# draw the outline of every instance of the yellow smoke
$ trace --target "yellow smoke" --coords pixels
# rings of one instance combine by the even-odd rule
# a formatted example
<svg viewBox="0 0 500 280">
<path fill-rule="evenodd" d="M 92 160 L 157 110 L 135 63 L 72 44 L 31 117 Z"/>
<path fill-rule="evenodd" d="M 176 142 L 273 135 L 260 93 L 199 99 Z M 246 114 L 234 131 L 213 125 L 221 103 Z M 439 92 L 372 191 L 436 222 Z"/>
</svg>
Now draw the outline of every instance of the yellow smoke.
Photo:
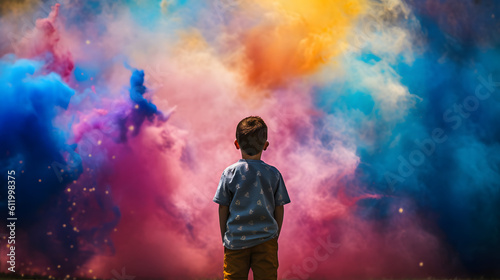
<svg viewBox="0 0 500 280">
<path fill-rule="evenodd" d="M 358 17 L 366 11 L 368 3 L 364 0 L 284 0 L 272 1 L 258 0 L 257 2 L 264 10 L 262 23 L 246 32 L 244 42 L 247 61 L 247 79 L 249 84 L 261 87 L 270 87 L 279 86 L 287 82 L 291 78 L 313 72 L 321 65 L 340 53 L 342 49 L 341 43 L 356 23 Z"/>
</svg>

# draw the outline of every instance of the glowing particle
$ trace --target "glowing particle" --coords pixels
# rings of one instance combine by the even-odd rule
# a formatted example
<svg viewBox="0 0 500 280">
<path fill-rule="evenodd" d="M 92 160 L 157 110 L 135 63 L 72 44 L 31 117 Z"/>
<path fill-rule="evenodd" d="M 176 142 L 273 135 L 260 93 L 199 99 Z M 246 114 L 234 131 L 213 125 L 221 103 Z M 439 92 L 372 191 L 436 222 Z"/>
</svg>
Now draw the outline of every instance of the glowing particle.
<svg viewBox="0 0 500 280">
<path fill-rule="evenodd" d="M 76 202 L 73 202 L 72 205 L 75 206 L 76 206 Z"/>
<path fill-rule="evenodd" d="M 60 172 L 63 173 L 64 173 L 64 169 L 61 169 Z"/>
<path fill-rule="evenodd" d="M 109 191 L 106 190 L 105 193 L 108 194 L 109 194 Z"/>
<path fill-rule="evenodd" d="M 495 18 L 495 14 L 493 14 L 492 13 L 491 18 Z"/>
<path fill-rule="evenodd" d="M 72 182 L 75 184 L 78 182 L 75 180 Z"/>
<path fill-rule="evenodd" d="M 65 228 L 66 228 L 66 224 L 62 224 L 62 227 Z"/>
<path fill-rule="evenodd" d="M 137 104 L 133 107 L 136 109 L 140 108 L 139 107 L 139 105 Z"/>
<path fill-rule="evenodd" d="M 422 262 L 420 262 L 419 265 L 421 267 L 425 264 Z"/>
<path fill-rule="evenodd" d="M 85 188 L 84 186 L 83 191 L 86 191 L 86 187 Z"/>
<path fill-rule="evenodd" d="M 115 156 L 113 154 L 112 159 L 115 159 Z"/>
<path fill-rule="evenodd" d="M 86 40 L 85 44 L 86 43 L 88 45 L 91 43 L 90 40 Z"/>
<path fill-rule="evenodd" d="M 88 272 L 91 273 L 94 271 L 91 269 L 90 268 Z"/>
<path fill-rule="evenodd" d="M 403 208 L 399 208 L 399 213 L 403 213 Z"/>
<path fill-rule="evenodd" d="M 7 244 L 6 247 L 9 248 L 10 246 L 10 244 Z"/>
<path fill-rule="evenodd" d="M 71 192 L 71 188 L 67 188 L 67 192 Z"/>
<path fill-rule="evenodd" d="M 77 227 L 74 227 L 73 229 L 76 233 L 78 231 Z"/>
<path fill-rule="evenodd" d="M 114 231 L 117 232 L 117 228 L 114 228 Z"/>
<path fill-rule="evenodd" d="M 51 166 L 48 166 L 48 169 L 51 169 Z"/>
<path fill-rule="evenodd" d="M 21 173 L 24 173 L 24 170 L 22 170 Z"/>
<path fill-rule="evenodd" d="M 98 145 L 101 145 L 102 143 L 101 139 L 100 141 L 99 139 L 97 142 Z"/>
<path fill-rule="evenodd" d="M 52 232 L 47 232 L 47 235 L 50 235 L 48 236 L 52 235 Z"/>
<path fill-rule="evenodd" d="M 50 267 L 47 267 L 47 270 L 50 270 Z"/>
<path fill-rule="evenodd" d="M 130 127 L 129 125 L 129 130 L 132 131 L 135 129 L 133 125 L 131 125 Z"/>
<path fill-rule="evenodd" d="M 40 179 L 37 181 L 41 182 L 43 180 Z"/>
<path fill-rule="evenodd" d="M 88 154 L 88 157 L 92 157 L 92 154 Z"/>
<path fill-rule="evenodd" d="M 22 160 L 18 162 L 21 164 L 24 162 Z"/>
<path fill-rule="evenodd" d="M 70 248 L 74 248 L 74 245 L 72 244 L 71 243 Z"/>
<path fill-rule="evenodd" d="M 61 265 L 57 265 L 57 268 L 61 268 Z"/>
</svg>

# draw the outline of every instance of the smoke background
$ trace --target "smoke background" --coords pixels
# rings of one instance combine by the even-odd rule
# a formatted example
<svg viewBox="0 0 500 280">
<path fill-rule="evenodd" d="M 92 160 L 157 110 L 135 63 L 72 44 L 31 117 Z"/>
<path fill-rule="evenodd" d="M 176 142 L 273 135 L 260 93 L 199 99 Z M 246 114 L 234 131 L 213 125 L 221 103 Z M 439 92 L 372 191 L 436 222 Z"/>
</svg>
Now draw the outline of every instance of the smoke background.
<svg viewBox="0 0 500 280">
<path fill-rule="evenodd" d="M 217 206 L 212 200 L 222 170 L 240 157 L 233 144 L 237 121 L 249 115 L 260 115 L 268 123 L 270 146 L 262 158 L 282 171 L 292 202 L 287 206 L 280 244 L 280 276 L 290 279 L 343 279 L 350 278 L 499 276 L 500 224 L 500 99 L 499 4 L 494 1 L 318 1 L 110 1 L 67 1 L 59 2 L 3 1 L 0 10 L 1 57 L 0 64 L 0 170 L 16 170 L 16 251 L 18 273 L 56 276 L 117 277 L 125 271 L 138 279 L 157 278 L 169 279 L 221 277 L 223 251 L 218 227 Z M 2 183 L 1 208 L 7 209 L 7 185 Z M 5 265 L 8 247 L 2 244 L 0 259 Z M 8 233 L 3 225 L 3 241 Z"/>
</svg>

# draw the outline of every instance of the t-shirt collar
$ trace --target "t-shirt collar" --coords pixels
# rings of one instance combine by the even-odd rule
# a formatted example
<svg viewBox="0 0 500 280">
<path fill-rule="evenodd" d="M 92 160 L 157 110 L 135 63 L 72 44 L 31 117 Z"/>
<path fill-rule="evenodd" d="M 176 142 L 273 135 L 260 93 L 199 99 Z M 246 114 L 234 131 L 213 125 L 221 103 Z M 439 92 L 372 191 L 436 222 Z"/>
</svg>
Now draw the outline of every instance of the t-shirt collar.
<svg viewBox="0 0 500 280">
<path fill-rule="evenodd" d="M 252 159 L 239 159 L 239 162 L 262 162 L 262 160 Z"/>
</svg>

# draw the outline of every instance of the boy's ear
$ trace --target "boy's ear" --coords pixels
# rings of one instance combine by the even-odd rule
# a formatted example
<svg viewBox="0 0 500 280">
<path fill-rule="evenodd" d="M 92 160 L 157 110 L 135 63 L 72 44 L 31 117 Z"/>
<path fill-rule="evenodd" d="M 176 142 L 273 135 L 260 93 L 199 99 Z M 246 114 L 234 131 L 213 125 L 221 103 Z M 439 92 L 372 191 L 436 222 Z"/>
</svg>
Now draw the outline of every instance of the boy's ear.
<svg viewBox="0 0 500 280">
<path fill-rule="evenodd" d="M 266 143 L 264 145 L 263 150 L 266 150 L 268 148 L 269 144 L 269 143 L 267 140 Z"/>
<path fill-rule="evenodd" d="M 240 147 L 238 143 L 236 139 L 234 142 L 236 149 L 238 149 L 239 151 Z"/>
</svg>

